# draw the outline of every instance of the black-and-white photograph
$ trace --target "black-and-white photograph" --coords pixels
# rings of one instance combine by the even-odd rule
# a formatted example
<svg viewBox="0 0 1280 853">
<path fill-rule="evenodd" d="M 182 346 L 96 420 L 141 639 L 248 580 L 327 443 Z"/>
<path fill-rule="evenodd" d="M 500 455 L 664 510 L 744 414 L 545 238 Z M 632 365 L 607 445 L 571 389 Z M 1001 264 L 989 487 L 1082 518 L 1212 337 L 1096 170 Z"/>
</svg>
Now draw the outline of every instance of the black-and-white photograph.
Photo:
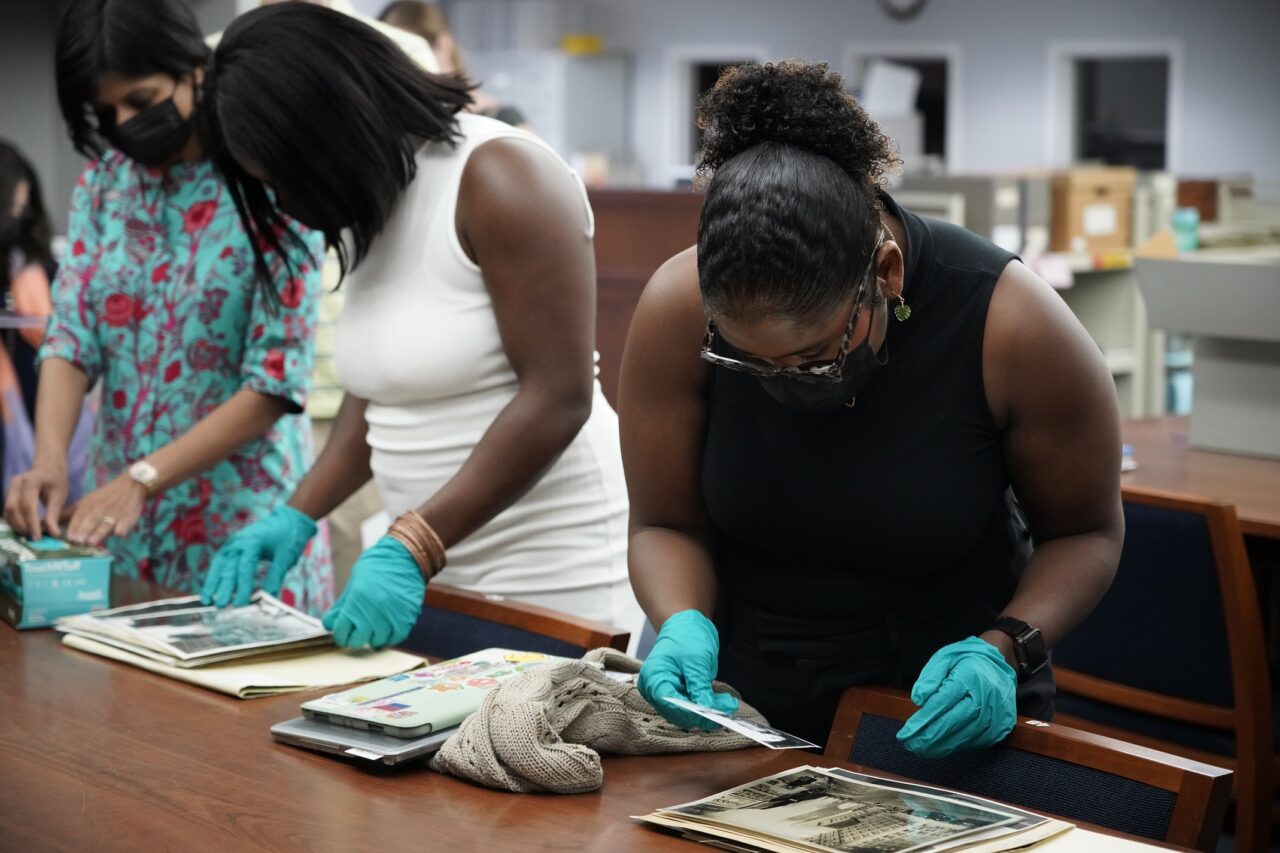
<svg viewBox="0 0 1280 853">
<path fill-rule="evenodd" d="M 177 661 L 203 660 L 271 647 L 328 642 L 329 635 L 320 621 L 287 605 L 259 589 L 248 605 L 221 609 L 201 604 L 198 595 L 118 608 L 64 619 L 59 626 L 61 630 L 103 640 L 127 644 L 167 656 Z"/>
<path fill-rule="evenodd" d="M 666 813 L 684 816 L 844 853 L 922 853 L 943 849 L 965 836 L 1020 821 L 1020 815 L 946 798 L 837 776 L 817 768 L 807 767 L 784 772 L 693 803 L 662 810 Z"/>
</svg>

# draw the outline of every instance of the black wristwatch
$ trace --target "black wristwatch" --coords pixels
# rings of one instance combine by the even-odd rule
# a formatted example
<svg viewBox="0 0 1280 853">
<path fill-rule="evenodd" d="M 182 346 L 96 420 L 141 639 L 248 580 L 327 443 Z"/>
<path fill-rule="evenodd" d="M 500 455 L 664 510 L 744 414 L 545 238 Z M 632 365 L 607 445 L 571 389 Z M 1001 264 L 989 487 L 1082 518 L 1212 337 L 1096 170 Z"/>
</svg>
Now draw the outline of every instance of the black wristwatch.
<svg viewBox="0 0 1280 853">
<path fill-rule="evenodd" d="M 1024 621 L 1010 617 L 1001 617 L 992 625 L 992 629 L 1005 633 L 1012 638 L 1019 679 L 1025 679 L 1037 673 L 1048 665 L 1048 657 L 1040 630 L 1029 625 Z"/>
</svg>

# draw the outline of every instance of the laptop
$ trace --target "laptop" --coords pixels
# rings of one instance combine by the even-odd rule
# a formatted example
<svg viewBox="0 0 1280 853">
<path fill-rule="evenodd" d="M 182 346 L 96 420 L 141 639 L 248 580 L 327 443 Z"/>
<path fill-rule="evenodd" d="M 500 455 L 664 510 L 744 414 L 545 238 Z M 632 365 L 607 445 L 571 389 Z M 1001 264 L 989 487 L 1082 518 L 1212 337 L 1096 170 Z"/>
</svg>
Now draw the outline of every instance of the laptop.
<svg viewBox="0 0 1280 853">
<path fill-rule="evenodd" d="M 282 743 L 342 757 L 353 757 L 392 766 L 430 755 L 437 751 L 457 728 L 444 729 L 420 738 L 403 738 L 348 728 L 299 717 L 273 725 L 270 730 L 274 739 Z"/>
<path fill-rule="evenodd" d="M 479 707 L 485 695 L 503 681 L 531 668 L 568 659 L 550 655 L 497 648 L 490 648 L 414 671 L 393 676 L 305 702 L 300 706 L 305 718 L 317 723 L 350 728 L 402 739 L 419 738 L 456 727 Z"/>
</svg>

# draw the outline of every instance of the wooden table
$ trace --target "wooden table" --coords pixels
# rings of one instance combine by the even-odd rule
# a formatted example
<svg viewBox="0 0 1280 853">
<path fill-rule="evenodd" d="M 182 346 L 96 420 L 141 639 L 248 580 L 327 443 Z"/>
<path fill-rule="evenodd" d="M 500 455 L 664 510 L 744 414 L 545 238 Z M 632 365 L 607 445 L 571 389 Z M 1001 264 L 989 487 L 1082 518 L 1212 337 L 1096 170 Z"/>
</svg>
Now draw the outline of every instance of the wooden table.
<svg viewBox="0 0 1280 853">
<path fill-rule="evenodd" d="M 1190 418 L 1185 416 L 1165 416 L 1126 421 L 1122 425 L 1123 440 L 1133 446 L 1137 469 L 1122 476 L 1122 484 L 1158 489 L 1226 501 L 1235 504 L 1246 537 L 1280 541 L 1280 460 L 1194 449 L 1189 444 Z"/>
<path fill-rule="evenodd" d="M 292 850 L 412 849 L 526 851 L 599 850 L 666 850 L 696 853 L 700 848 L 681 838 L 635 824 L 629 816 L 691 800 L 804 763 L 838 765 L 808 752 L 753 749 L 721 754 L 606 758 L 604 788 L 588 795 L 517 795 L 484 789 L 433 772 L 421 763 L 391 770 L 349 763 L 273 742 L 268 730 L 271 724 L 297 715 L 299 702 L 320 692 L 253 700 L 236 700 L 108 660 L 66 649 L 53 631 L 18 632 L 0 624 L 0 848 L 8 850 Z M 1045 847 L 1050 851 L 1144 848 L 1127 840 L 1075 830 Z"/>
</svg>

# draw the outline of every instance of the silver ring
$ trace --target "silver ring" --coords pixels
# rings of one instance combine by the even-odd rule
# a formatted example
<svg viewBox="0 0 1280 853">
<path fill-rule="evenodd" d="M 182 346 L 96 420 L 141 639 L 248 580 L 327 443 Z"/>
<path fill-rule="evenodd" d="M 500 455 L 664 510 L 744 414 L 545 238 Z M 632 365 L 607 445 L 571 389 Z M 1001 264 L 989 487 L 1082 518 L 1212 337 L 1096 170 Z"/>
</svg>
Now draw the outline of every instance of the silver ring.
<svg viewBox="0 0 1280 853">
<path fill-rule="evenodd" d="M 99 522 L 100 527 L 103 523 L 113 526 L 116 524 L 117 520 L 113 517 L 108 515 L 104 515 Z"/>
</svg>

